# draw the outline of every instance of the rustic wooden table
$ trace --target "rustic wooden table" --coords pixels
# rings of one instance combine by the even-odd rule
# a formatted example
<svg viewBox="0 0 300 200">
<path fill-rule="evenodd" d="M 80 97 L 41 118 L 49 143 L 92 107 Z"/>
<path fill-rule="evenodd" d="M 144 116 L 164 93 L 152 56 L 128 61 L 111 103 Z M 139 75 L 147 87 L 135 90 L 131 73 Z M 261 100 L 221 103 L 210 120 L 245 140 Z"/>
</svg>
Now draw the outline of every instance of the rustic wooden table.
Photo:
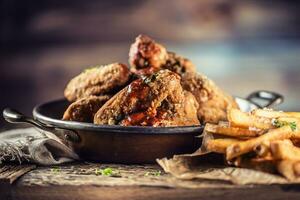
<svg viewBox="0 0 300 200">
<path fill-rule="evenodd" d="M 250 199 L 300 199 L 300 185 L 248 185 L 240 186 L 234 185 L 224 182 L 218 182 L 205 180 L 199 181 L 184 181 L 178 180 L 162 172 L 159 166 L 155 165 L 124 165 L 108 164 L 86 163 L 75 163 L 61 166 L 51 167 L 39 167 L 32 165 L 2 165 L 0 169 L 0 199 L 20 199 L 24 200 L 28 199 L 32 200 L 37 199 L 64 199 L 133 199 L 216 199 L 241 199 L 245 200 Z M 98 171 L 109 167 L 115 172 L 114 176 L 109 176 L 99 175 Z"/>
</svg>

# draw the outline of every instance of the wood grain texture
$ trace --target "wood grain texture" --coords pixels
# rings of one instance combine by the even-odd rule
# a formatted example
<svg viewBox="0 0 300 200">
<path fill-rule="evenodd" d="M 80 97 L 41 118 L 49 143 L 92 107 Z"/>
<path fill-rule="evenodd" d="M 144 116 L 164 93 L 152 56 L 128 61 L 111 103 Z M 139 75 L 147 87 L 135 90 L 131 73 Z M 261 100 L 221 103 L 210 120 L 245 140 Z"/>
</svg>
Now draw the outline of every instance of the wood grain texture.
<svg viewBox="0 0 300 200">
<path fill-rule="evenodd" d="M 238 187 L 228 183 L 205 180 L 201 181 L 184 181 L 176 179 L 170 175 L 163 172 L 163 170 L 157 165 L 131 165 L 109 164 L 83 163 L 85 164 L 70 164 L 57 167 L 41 167 L 26 174 L 16 183 L 19 186 L 85 186 L 99 186 L 110 187 L 121 186 L 119 187 L 128 186 L 126 187 L 137 186 L 173 188 L 201 188 L 218 187 L 227 188 Z M 108 176 L 96 175 L 96 169 L 104 169 L 109 167 L 118 172 L 118 176 Z M 160 172 L 159 176 L 153 174 Z"/>
<path fill-rule="evenodd" d="M 0 184 L 0 199 L 20 199 L 24 200 L 43 199 L 56 199 L 60 200 L 73 199 L 134 199 L 221 199 L 237 199 L 242 197 L 244 200 L 253 199 L 254 195 L 256 200 L 261 199 L 300 199 L 300 189 L 299 185 L 247 185 L 239 186 L 231 184 L 227 182 L 206 180 L 190 181 L 184 181 L 176 179 L 168 174 L 165 174 L 158 165 L 125 165 L 109 164 L 87 163 L 73 163 L 60 166 L 46 167 L 38 167 L 22 176 L 10 186 Z M 117 174 L 111 177 L 110 176 L 96 175 L 95 170 L 103 169 L 108 167 L 112 168 Z M 160 176 L 154 173 L 160 171 Z M 4 171 L 5 168 L 0 168 Z"/>
<path fill-rule="evenodd" d="M 33 169 L 37 167 L 34 165 L 19 165 L 15 164 L 17 165 L 1 165 L 0 168 L 0 184 L 11 184 L 21 176 L 32 170 Z"/>
<path fill-rule="evenodd" d="M 283 188 L 277 186 L 242 188 L 216 188 L 194 189 L 174 188 L 152 187 L 143 187 L 133 186 L 125 187 L 120 186 L 110 187 L 88 186 L 77 187 L 73 186 L 56 186 L 48 187 L 34 186 L 32 187 L 17 187 L 13 189 L 11 199 L 24 200 L 31 200 L 35 199 L 42 200 L 46 199 L 49 200 L 66 200 L 75 199 L 94 200 L 109 199 L 107 200 L 123 199 L 138 200 L 136 199 L 151 200 L 155 199 L 164 200 L 195 200 L 204 199 L 217 200 L 221 199 L 226 200 L 238 199 L 249 200 L 253 199 L 258 200 L 263 200 L 267 199 L 278 200 L 284 199 L 295 200 L 300 198 L 300 192 L 296 190 Z"/>
</svg>

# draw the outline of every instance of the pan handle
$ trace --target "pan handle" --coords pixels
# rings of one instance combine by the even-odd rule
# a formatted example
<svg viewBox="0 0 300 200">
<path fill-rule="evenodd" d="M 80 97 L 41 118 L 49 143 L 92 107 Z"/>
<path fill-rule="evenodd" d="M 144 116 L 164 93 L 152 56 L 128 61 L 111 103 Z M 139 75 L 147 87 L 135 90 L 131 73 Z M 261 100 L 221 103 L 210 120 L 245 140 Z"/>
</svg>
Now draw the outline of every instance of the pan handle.
<svg viewBox="0 0 300 200">
<path fill-rule="evenodd" d="M 262 90 L 260 91 L 256 91 L 250 94 L 246 99 L 252 103 L 253 103 L 261 108 L 268 107 L 273 107 L 280 104 L 284 101 L 284 97 L 280 94 L 273 92 Z M 263 105 L 259 104 L 254 100 L 264 100 L 266 103 Z"/>
<path fill-rule="evenodd" d="M 71 142 L 76 143 L 80 141 L 80 137 L 79 136 L 75 131 L 71 130 L 58 128 L 44 124 L 32 118 L 28 117 L 14 109 L 8 108 L 7 108 L 3 110 L 3 116 L 6 121 L 12 123 L 27 123 L 33 126 L 46 131 L 50 132 L 54 134 L 63 140 L 64 140 L 67 142 Z"/>
</svg>

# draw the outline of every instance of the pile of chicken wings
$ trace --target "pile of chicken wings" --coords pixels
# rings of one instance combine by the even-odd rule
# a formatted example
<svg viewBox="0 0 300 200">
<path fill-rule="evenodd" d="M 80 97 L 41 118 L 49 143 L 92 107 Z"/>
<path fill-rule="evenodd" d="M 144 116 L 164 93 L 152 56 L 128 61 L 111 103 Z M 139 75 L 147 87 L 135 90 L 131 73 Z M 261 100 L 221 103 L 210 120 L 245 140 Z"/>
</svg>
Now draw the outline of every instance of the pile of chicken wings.
<svg viewBox="0 0 300 200">
<path fill-rule="evenodd" d="M 118 63 L 93 67 L 86 70 L 71 80 L 66 87 L 64 93 L 67 100 L 71 102 L 63 116 L 63 120 L 86 122 L 102 125 L 145 126 L 163 127 L 174 126 L 187 126 L 203 124 L 207 122 L 216 123 L 222 120 L 226 120 L 226 113 L 229 108 L 239 108 L 233 97 L 222 90 L 211 80 L 201 74 L 196 72 L 196 67 L 191 61 L 175 53 L 167 51 L 166 48 L 149 37 L 144 35 L 139 35 L 131 46 L 129 52 L 129 65 Z"/>
</svg>

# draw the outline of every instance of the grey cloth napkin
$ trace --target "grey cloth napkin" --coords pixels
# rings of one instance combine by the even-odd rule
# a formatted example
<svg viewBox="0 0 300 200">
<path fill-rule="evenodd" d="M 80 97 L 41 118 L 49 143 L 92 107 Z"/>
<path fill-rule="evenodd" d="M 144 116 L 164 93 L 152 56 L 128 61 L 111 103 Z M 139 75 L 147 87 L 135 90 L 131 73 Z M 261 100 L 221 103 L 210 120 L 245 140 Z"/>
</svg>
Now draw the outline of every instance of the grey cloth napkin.
<svg viewBox="0 0 300 200">
<path fill-rule="evenodd" d="M 44 165 L 52 165 L 59 164 L 72 161 L 79 159 L 78 155 L 72 151 L 69 147 L 62 143 L 60 139 L 52 133 L 48 132 L 35 128 L 24 128 L 22 129 L 15 129 L 7 131 L 0 133 L 0 163 L 10 161 L 16 161 L 20 163 L 25 162 L 29 162 Z"/>
</svg>

